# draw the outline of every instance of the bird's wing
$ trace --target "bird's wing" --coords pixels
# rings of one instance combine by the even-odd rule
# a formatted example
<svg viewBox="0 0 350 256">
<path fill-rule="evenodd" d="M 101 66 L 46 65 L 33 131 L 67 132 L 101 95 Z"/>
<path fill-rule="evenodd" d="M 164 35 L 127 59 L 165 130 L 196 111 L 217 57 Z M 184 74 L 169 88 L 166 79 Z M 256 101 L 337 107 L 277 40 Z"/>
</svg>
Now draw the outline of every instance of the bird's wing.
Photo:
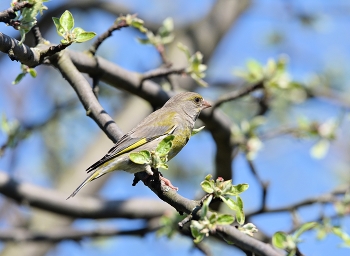
<svg viewBox="0 0 350 256">
<path fill-rule="evenodd" d="M 139 126 L 132 130 L 121 138 L 108 152 L 104 157 L 95 163 L 86 170 L 88 173 L 94 170 L 98 167 L 110 160 L 120 155 L 131 151 L 163 135 L 170 134 L 176 129 L 176 125 L 170 126 L 153 126 L 148 125 L 144 126 Z M 148 136 L 143 136 L 146 134 Z"/>
</svg>

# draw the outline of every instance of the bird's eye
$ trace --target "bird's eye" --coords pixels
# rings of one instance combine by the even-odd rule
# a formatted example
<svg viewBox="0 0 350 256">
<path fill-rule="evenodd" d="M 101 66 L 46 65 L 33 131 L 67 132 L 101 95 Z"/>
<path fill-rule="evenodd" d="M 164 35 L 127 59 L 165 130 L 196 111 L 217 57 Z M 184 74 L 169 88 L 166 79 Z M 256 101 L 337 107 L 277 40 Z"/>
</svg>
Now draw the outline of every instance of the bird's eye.
<svg viewBox="0 0 350 256">
<path fill-rule="evenodd" d="M 195 97 L 195 99 L 194 99 L 196 103 L 199 103 L 200 102 L 200 98 L 199 97 Z"/>
</svg>

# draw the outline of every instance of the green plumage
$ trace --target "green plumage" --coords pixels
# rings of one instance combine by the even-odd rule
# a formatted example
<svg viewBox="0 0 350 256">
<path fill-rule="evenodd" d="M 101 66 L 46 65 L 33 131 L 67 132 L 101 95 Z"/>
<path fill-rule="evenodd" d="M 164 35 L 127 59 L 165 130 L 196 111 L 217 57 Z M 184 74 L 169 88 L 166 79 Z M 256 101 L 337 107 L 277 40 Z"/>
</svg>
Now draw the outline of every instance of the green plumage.
<svg viewBox="0 0 350 256">
<path fill-rule="evenodd" d="M 159 142 L 169 134 L 173 134 L 175 137 L 173 141 L 173 145 L 168 155 L 168 160 L 177 155 L 186 144 L 190 138 L 196 119 L 202 110 L 211 106 L 199 94 L 191 92 L 184 92 L 176 95 L 168 100 L 162 108 L 152 113 L 134 128 L 123 136 L 108 152 L 106 155 L 87 169 L 87 173 L 93 173 L 67 198 L 74 197 L 79 190 L 89 182 L 107 173 L 117 170 L 123 170 L 131 173 L 135 173 L 145 171 L 146 166 L 137 164 L 130 161 L 129 156 L 130 152 L 138 152 L 144 150 L 152 151 L 156 148 Z"/>
</svg>

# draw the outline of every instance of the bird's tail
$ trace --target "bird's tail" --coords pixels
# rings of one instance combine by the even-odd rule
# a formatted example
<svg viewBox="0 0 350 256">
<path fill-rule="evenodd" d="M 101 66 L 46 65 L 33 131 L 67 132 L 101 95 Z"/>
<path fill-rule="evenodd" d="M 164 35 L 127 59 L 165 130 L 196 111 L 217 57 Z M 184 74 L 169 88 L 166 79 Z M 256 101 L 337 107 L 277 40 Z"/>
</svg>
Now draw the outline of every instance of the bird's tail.
<svg viewBox="0 0 350 256">
<path fill-rule="evenodd" d="M 66 200 L 68 200 L 70 198 L 75 196 L 85 185 L 93 180 L 98 178 L 107 173 L 105 172 L 104 172 L 100 169 L 98 169 L 94 172 L 84 180 L 84 182 L 79 186 L 78 187 Z"/>
</svg>

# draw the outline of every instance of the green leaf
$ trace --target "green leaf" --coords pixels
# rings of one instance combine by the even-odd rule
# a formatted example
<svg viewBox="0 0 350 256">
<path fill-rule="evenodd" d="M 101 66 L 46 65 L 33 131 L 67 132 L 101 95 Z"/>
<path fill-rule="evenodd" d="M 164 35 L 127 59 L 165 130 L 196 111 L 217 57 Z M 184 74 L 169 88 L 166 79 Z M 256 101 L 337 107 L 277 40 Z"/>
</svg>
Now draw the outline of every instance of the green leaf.
<svg viewBox="0 0 350 256">
<path fill-rule="evenodd" d="M 204 239 L 205 235 L 205 234 L 200 233 L 196 238 L 195 236 L 194 243 L 198 243 L 202 241 Z"/>
<path fill-rule="evenodd" d="M 234 216 L 226 214 L 220 214 L 217 218 L 216 224 L 217 223 L 219 225 L 229 225 L 233 223 L 235 219 Z"/>
<path fill-rule="evenodd" d="M 178 43 L 177 46 L 180 50 L 184 52 L 188 60 L 189 59 L 191 58 L 191 55 L 187 46 L 181 43 Z"/>
<path fill-rule="evenodd" d="M 74 26 L 74 19 L 72 14 L 67 9 L 61 16 L 59 20 L 60 25 L 61 25 L 65 32 L 69 32 Z"/>
<path fill-rule="evenodd" d="M 62 39 L 60 40 L 61 44 L 66 45 L 68 45 L 72 43 L 72 42 L 69 41 L 65 39 Z"/>
<path fill-rule="evenodd" d="M 316 235 L 317 239 L 321 240 L 325 238 L 327 234 L 327 230 L 326 229 L 323 225 L 319 225 L 317 231 Z"/>
<path fill-rule="evenodd" d="M 170 17 L 166 18 L 163 22 L 163 26 L 161 28 L 162 31 L 171 32 L 174 30 L 174 23 L 172 18 Z M 161 35 L 161 30 L 160 33 Z"/>
<path fill-rule="evenodd" d="M 150 164 L 151 162 L 151 155 L 149 151 L 146 150 L 135 153 L 130 153 L 129 156 L 130 160 L 135 163 L 138 164 Z"/>
<path fill-rule="evenodd" d="M 233 185 L 230 190 L 230 191 L 226 193 L 229 195 L 235 195 L 235 196 L 240 194 L 241 193 L 245 191 L 249 188 L 249 184 L 243 183 L 241 184 Z"/>
<path fill-rule="evenodd" d="M 60 19 L 55 17 L 52 17 L 52 19 L 56 27 L 57 33 L 61 36 L 63 37 L 65 32 L 63 27 L 62 27 L 60 23 Z"/>
<path fill-rule="evenodd" d="M 201 184 L 200 184 L 203 190 L 207 193 L 209 193 L 209 194 L 214 192 L 214 186 L 213 182 L 207 180 L 203 180 L 205 181 L 201 182 Z"/>
<path fill-rule="evenodd" d="M 161 41 L 163 45 L 171 43 L 174 39 L 174 36 L 172 32 L 173 32 L 174 26 L 172 18 L 168 18 L 164 20 L 163 24 L 164 25 L 160 27 L 158 31 L 158 35 L 160 36 L 161 40 Z"/>
<path fill-rule="evenodd" d="M 137 41 L 141 44 L 148 45 L 146 44 L 151 44 L 151 42 L 148 38 L 144 39 L 140 38 L 137 38 Z"/>
<path fill-rule="evenodd" d="M 26 74 L 27 73 L 20 73 L 15 79 L 12 83 L 12 84 L 16 85 L 17 84 L 23 79 Z"/>
<path fill-rule="evenodd" d="M 75 36 L 75 38 L 80 34 L 87 31 L 85 31 L 85 30 L 79 27 L 77 27 L 73 29 L 72 32 Z"/>
<path fill-rule="evenodd" d="M 245 221 L 245 217 L 243 209 L 243 203 L 242 199 L 238 196 L 237 195 L 237 199 L 236 206 L 237 204 L 236 214 L 236 218 L 237 222 L 241 225 L 243 225 Z"/>
<path fill-rule="evenodd" d="M 143 24 L 144 26 L 144 21 L 138 18 L 134 17 L 130 23 L 130 27 L 131 26 L 139 30 L 140 32 L 145 33 L 148 31 L 147 28 L 144 27 Z"/>
<path fill-rule="evenodd" d="M 331 229 L 334 234 L 341 238 L 344 242 L 344 244 L 342 245 L 349 247 L 350 245 L 350 236 L 346 233 L 339 227 L 332 227 L 332 229 Z"/>
<path fill-rule="evenodd" d="M 229 191 L 231 190 L 232 184 L 232 180 L 223 181 L 223 182 L 221 181 L 220 183 L 217 179 L 216 184 L 217 182 L 217 187 L 219 187 L 219 190 L 220 188 L 222 194 L 224 195 Z"/>
<path fill-rule="evenodd" d="M 274 234 L 272 238 L 272 242 L 274 246 L 280 249 L 286 249 L 287 247 L 288 241 L 287 243 L 288 238 L 288 234 L 279 231 Z"/>
<path fill-rule="evenodd" d="M 247 65 L 248 69 L 254 80 L 262 78 L 264 74 L 263 73 L 263 69 L 260 63 L 255 60 L 249 60 L 247 63 Z"/>
<path fill-rule="evenodd" d="M 211 194 L 207 199 L 204 200 L 201 210 L 201 219 L 205 218 L 209 210 L 209 206 L 211 202 L 213 197 L 212 196 Z"/>
<path fill-rule="evenodd" d="M 175 136 L 173 135 L 169 135 L 161 141 L 158 145 L 156 149 L 156 154 L 157 152 L 160 157 L 167 155 L 171 149 L 172 147 L 172 141 L 174 140 Z"/>
<path fill-rule="evenodd" d="M 256 234 L 258 231 L 258 230 L 255 225 L 251 223 L 248 223 L 243 226 L 237 228 L 239 229 L 239 230 L 244 233 L 248 235 L 253 237 L 255 232 Z"/>
<path fill-rule="evenodd" d="M 193 129 L 191 135 L 192 136 L 198 133 L 205 128 L 205 126 L 201 126 L 201 127 Z"/>
<path fill-rule="evenodd" d="M 37 73 L 35 69 L 31 68 L 29 70 L 28 68 L 28 72 L 34 79 L 37 75 Z"/>
<path fill-rule="evenodd" d="M 191 233 L 194 238 L 194 242 L 197 243 L 198 243 L 203 240 L 203 239 L 205 236 L 205 234 L 200 231 L 205 227 L 197 221 L 191 221 L 190 230 L 191 228 Z"/>
<path fill-rule="evenodd" d="M 304 224 L 297 230 L 296 231 L 293 236 L 294 240 L 298 238 L 300 235 L 306 231 L 307 231 L 314 228 L 319 224 L 315 222 L 309 222 Z"/>
<path fill-rule="evenodd" d="M 209 181 L 210 179 L 211 181 L 212 176 L 213 175 L 210 174 L 206 175 L 205 180 Z"/>
<path fill-rule="evenodd" d="M 86 42 L 86 41 L 90 40 L 96 36 L 96 33 L 94 32 L 81 32 L 81 33 L 77 35 L 75 41 L 78 43 Z"/>
<path fill-rule="evenodd" d="M 219 213 L 214 212 L 209 216 L 209 220 L 208 218 L 210 224 L 205 226 L 207 227 L 205 228 L 207 228 L 211 225 L 212 226 L 214 226 L 217 220 L 218 214 Z M 203 230 L 202 231 L 203 233 Z"/>
<path fill-rule="evenodd" d="M 277 68 L 277 65 L 275 60 L 271 59 L 269 59 L 266 65 L 265 71 L 266 75 L 271 76 L 274 74 Z"/>
<path fill-rule="evenodd" d="M 191 76 L 199 86 L 206 87 L 208 87 L 208 83 L 203 80 L 204 79 L 199 78 L 197 74 L 193 73 L 192 72 Z"/>
<path fill-rule="evenodd" d="M 168 170 L 166 169 L 168 169 L 168 165 L 166 163 L 162 162 L 158 162 L 158 165 L 157 163 L 156 168 L 160 168 Z"/>
<path fill-rule="evenodd" d="M 231 198 L 223 196 L 220 196 L 220 199 L 232 210 L 236 211 L 237 207 L 236 202 Z"/>
</svg>

